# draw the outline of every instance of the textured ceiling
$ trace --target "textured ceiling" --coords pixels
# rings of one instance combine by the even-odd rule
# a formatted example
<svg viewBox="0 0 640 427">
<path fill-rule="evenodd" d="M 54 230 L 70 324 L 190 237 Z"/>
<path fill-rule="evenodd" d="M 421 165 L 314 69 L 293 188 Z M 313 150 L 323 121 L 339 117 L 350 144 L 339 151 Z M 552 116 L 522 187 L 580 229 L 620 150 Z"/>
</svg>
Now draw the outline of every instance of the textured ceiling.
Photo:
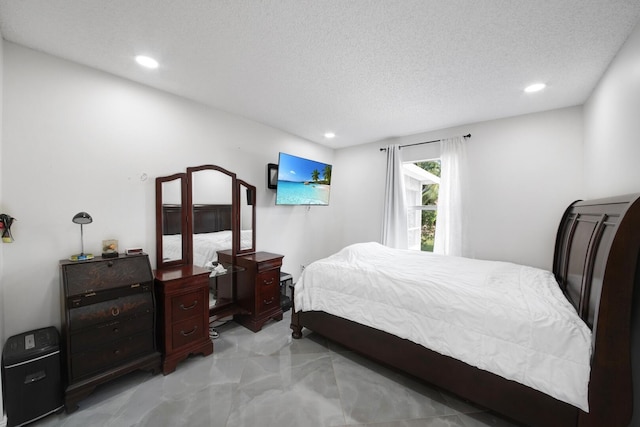
<svg viewBox="0 0 640 427">
<path fill-rule="evenodd" d="M 342 147 L 496 118 L 582 104 L 640 18 L 640 0 L 541 0 L 535 1 L 481 0 L 114 0 L 0 0 L 0 30 L 6 40 L 96 68 L 231 112 L 331 147 Z M 143 70 L 132 59 L 140 52 L 156 58 L 161 64 L 155 71 Z M 539 81 L 549 84 L 543 92 L 528 96 L 521 91 L 527 84 Z M 334 131 L 337 137 L 330 141 L 323 138 L 325 131 Z"/>
</svg>

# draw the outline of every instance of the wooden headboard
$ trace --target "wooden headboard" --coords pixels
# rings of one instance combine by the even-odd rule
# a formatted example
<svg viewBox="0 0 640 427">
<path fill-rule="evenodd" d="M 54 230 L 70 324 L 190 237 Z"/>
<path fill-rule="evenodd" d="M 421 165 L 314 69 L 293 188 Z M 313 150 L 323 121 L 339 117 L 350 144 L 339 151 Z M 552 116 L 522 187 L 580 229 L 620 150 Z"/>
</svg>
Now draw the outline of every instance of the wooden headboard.
<svg viewBox="0 0 640 427">
<path fill-rule="evenodd" d="M 639 297 L 634 290 L 640 287 L 640 194 L 605 199 L 574 202 L 565 212 L 558 230 L 555 249 L 553 271 L 560 286 L 581 317 L 593 330 L 592 349 L 592 368 L 589 389 L 590 410 L 589 425 L 596 419 L 604 425 L 626 425 L 633 412 L 632 393 L 633 389 L 631 363 L 636 355 L 632 355 L 631 342 L 637 340 L 640 331 L 633 301 Z M 607 408 L 615 408 L 619 423 L 612 419 L 612 414 Z M 640 385 L 636 385 L 636 393 L 640 393 Z"/>
<path fill-rule="evenodd" d="M 216 204 L 193 205 L 193 215 L 194 227 L 193 229 L 195 234 L 215 232 L 226 230 L 231 230 L 232 220 L 232 205 L 228 204 L 220 205 Z M 181 216 L 182 208 L 180 205 L 171 205 L 165 204 L 163 207 L 163 235 L 167 235 L 182 234 L 181 230 L 182 220 Z"/>
</svg>

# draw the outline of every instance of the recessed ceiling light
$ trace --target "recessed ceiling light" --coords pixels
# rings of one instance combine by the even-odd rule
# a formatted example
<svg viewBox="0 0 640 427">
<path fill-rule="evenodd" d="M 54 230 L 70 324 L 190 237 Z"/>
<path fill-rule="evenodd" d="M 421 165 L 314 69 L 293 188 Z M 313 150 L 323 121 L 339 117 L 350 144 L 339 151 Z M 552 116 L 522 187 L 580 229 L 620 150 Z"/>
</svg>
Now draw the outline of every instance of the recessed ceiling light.
<svg viewBox="0 0 640 427">
<path fill-rule="evenodd" d="M 335 133 L 331 132 L 326 132 L 324 135 L 325 138 L 327 139 L 331 139 L 335 138 Z"/>
<path fill-rule="evenodd" d="M 153 69 L 158 68 L 158 62 L 154 59 L 150 57 L 142 55 L 138 55 L 135 59 L 138 64 L 147 68 L 149 68 Z"/>
<path fill-rule="evenodd" d="M 543 90 L 546 86 L 546 84 L 542 83 L 537 83 L 529 86 L 524 89 L 525 92 L 530 93 L 537 92 Z"/>
</svg>

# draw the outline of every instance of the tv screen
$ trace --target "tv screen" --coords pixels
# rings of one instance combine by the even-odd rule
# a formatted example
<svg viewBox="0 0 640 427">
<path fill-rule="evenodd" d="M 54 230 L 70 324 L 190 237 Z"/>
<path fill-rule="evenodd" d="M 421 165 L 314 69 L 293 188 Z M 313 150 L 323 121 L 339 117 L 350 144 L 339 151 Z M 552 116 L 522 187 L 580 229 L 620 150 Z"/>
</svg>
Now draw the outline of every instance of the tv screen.
<svg viewBox="0 0 640 427">
<path fill-rule="evenodd" d="M 280 152 L 279 157 L 276 196 L 276 205 L 328 205 L 329 203 L 331 176 L 332 166 L 327 164 L 291 155 Z"/>
</svg>

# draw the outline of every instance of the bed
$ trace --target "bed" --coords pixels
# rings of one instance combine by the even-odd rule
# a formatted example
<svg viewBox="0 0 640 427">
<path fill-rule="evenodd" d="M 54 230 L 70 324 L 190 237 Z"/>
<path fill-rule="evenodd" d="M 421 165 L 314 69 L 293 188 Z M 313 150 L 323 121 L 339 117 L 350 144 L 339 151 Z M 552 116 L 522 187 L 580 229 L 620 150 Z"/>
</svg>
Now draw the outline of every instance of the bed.
<svg viewBox="0 0 640 427">
<path fill-rule="evenodd" d="M 429 275 L 430 291 L 425 291 L 406 265 L 418 262 L 393 257 L 387 263 L 377 262 L 373 251 L 363 259 L 352 246 L 333 256 L 309 265 L 295 286 L 291 328 L 295 339 L 301 338 L 304 327 L 384 364 L 394 367 L 526 425 L 541 426 L 627 426 L 633 417 L 633 383 L 631 365 L 640 336 L 640 317 L 633 308 L 638 303 L 634 288 L 640 281 L 640 202 L 638 194 L 576 203 L 569 206 L 562 217 L 557 233 L 552 273 L 508 263 L 487 263 L 469 259 L 476 273 L 497 277 L 499 282 L 510 282 L 515 276 L 523 280 L 506 304 L 493 304 L 499 293 L 512 293 L 507 283 L 484 282 L 479 294 L 474 277 L 451 256 L 451 266 L 457 274 L 446 280 L 442 277 L 445 262 L 439 259 L 430 263 L 443 267 Z M 456 341 L 471 339 L 468 324 L 462 323 L 442 327 L 437 319 L 458 319 L 468 315 L 475 322 L 497 330 L 479 330 L 480 335 L 492 336 L 483 343 L 482 351 L 471 350 L 465 353 L 485 352 L 489 360 L 474 361 L 456 351 Z M 532 325 L 510 320 L 499 321 L 504 309 L 503 305 L 525 308 L 535 320 Z M 386 300 L 397 306 L 409 288 L 410 302 L 398 307 L 412 314 L 407 319 L 401 311 L 383 311 L 384 315 L 367 313 Z M 526 347 L 518 336 L 535 337 L 524 341 L 551 348 L 552 359 L 538 358 L 539 349 Z M 425 346 L 417 326 L 419 316 L 428 318 L 429 337 Z M 353 290 L 364 283 L 375 301 L 366 306 L 360 300 L 362 292 Z M 508 328 L 518 341 L 503 351 L 498 339 L 509 334 Z M 532 359 L 522 375 L 516 368 L 526 358 Z M 347 272 L 350 262 L 360 266 L 361 273 Z M 350 289 L 344 297 L 335 294 L 341 287 Z M 399 288 L 395 276 L 405 281 L 407 288 Z M 337 308 L 339 298 L 347 302 L 347 308 Z M 458 287 L 462 296 L 451 291 L 451 286 Z M 569 325 L 567 331 L 561 332 L 563 321 Z M 560 331 L 560 338 L 545 336 Z M 352 315 L 364 311 L 364 318 Z M 448 280 L 448 287 L 437 287 Z M 426 300 L 417 296 L 425 292 Z M 389 270 L 389 265 L 402 267 Z M 462 303 L 465 293 L 469 300 Z"/>
<path fill-rule="evenodd" d="M 194 231 L 193 240 L 193 264 L 202 267 L 211 267 L 212 263 L 217 263 L 217 251 L 232 249 L 232 235 L 231 227 L 232 213 L 232 205 L 224 204 L 204 204 L 202 205 L 194 205 L 193 210 Z M 164 204 L 163 209 L 163 258 L 168 259 L 181 259 L 183 239 L 181 234 L 182 220 L 182 210 L 180 205 Z M 252 230 L 240 230 L 241 247 L 252 247 Z"/>
</svg>

